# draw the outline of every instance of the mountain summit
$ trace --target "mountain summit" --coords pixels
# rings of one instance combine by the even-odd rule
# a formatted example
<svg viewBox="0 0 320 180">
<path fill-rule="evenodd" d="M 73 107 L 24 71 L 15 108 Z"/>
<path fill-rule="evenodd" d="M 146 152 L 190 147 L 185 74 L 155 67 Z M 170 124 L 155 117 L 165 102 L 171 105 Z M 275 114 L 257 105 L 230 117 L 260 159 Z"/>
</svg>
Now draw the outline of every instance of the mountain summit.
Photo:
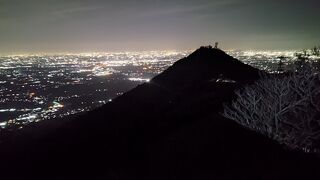
<svg viewBox="0 0 320 180">
<path fill-rule="evenodd" d="M 201 47 L 189 56 L 178 61 L 171 67 L 147 83 L 140 85 L 98 109 L 72 119 L 58 123 L 53 121 L 26 128 L 8 142 L 0 144 L 2 177 L 13 179 L 112 179 L 143 179 L 147 180 L 180 179 L 280 179 L 284 177 L 316 175 L 318 160 L 308 156 L 285 150 L 282 146 L 267 138 L 255 133 L 220 115 L 223 109 L 223 103 L 231 101 L 234 97 L 234 91 L 259 78 L 259 70 L 244 64 L 220 50 L 207 47 Z M 44 129 L 40 132 L 34 132 L 40 128 Z"/>
<path fill-rule="evenodd" d="M 244 64 L 238 60 L 228 55 L 223 51 L 219 49 L 208 47 L 202 47 L 198 49 L 189 56 L 178 61 L 162 73 L 154 78 L 150 81 L 171 89 L 176 90 L 184 88 L 200 82 L 221 78 L 231 79 L 238 82 L 246 82 L 254 80 L 259 77 L 258 70 L 248 65 Z"/>
</svg>

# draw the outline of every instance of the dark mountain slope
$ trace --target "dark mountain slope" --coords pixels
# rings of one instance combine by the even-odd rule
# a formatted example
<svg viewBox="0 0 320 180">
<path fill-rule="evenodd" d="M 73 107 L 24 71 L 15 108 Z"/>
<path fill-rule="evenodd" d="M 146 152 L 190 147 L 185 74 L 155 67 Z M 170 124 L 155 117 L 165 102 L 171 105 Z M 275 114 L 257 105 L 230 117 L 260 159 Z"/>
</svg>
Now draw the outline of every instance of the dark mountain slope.
<svg viewBox="0 0 320 180">
<path fill-rule="evenodd" d="M 149 83 L 143 84 L 128 92 L 102 107 L 89 113 L 63 123 L 47 122 L 39 125 L 44 130 L 37 132 L 31 132 L 35 129 L 30 127 L 21 132 L 11 140 L 1 144 L 0 152 L 3 156 L 0 164 L 4 179 L 15 179 L 19 178 L 30 179 L 144 179 L 226 179 L 230 178 L 257 179 L 283 179 L 283 177 L 310 177 L 318 175 L 319 159 L 311 156 L 285 150 L 282 146 L 262 136 L 250 131 L 231 121 L 220 116 L 222 109 L 222 104 L 234 98 L 234 90 L 259 78 L 259 71 L 236 60 L 217 49 L 200 48 L 188 57 L 176 62 L 173 66 L 155 78 Z M 232 79 L 238 83 L 217 82 L 216 79 Z"/>
</svg>

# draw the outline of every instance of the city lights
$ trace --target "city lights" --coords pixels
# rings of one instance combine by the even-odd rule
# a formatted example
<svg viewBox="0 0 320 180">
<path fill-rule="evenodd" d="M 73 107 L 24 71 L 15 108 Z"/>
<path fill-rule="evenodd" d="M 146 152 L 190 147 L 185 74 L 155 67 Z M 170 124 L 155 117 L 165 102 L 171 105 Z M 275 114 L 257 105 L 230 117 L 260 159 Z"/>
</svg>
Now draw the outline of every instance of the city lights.
<svg viewBox="0 0 320 180">
<path fill-rule="evenodd" d="M 152 51 L 149 52 L 99 53 L 76 54 L 56 55 L 32 55 L 6 56 L 0 57 L 0 112 L 1 116 L 0 123 L 1 128 L 13 126 L 21 127 L 27 124 L 44 120 L 53 119 L 88 111 L 95 108 L 112 101 L 113 98 L 120 95 L 139 84 L 148 81 L 171 65 L 177 60 L 189 54 L 188 51 L 179 52 L 177 51 Z"/>
<path fill-rule="evenodd" d="M 55 55 L 4 56 L 0 58 L 0 100 L 1 128 L 18 125 L 18 127 L 34 122 L 38 122 L 44 120 L 63 117 L 91 110 L 112 101 L 112 99 L 120 95 L 141 83 L 148 83 L 150 79 L 163 71 L 175 62 L 191 53 L 190 51 L 151 51 L 149 52 L 98 53 L 80 54 Z M 286 57 L 283 62 L 288 68 L 292 65 L 291 61 L 295 60 L 294 51 L 227 51 L 228 54 L 250 65 L 269 72 L 274 72 L 278 65 L 278 57 L 282 56 Z M 226 79 L 218 79 L 217 82 L 234 82 L 234 81 Z"/>
</svg>

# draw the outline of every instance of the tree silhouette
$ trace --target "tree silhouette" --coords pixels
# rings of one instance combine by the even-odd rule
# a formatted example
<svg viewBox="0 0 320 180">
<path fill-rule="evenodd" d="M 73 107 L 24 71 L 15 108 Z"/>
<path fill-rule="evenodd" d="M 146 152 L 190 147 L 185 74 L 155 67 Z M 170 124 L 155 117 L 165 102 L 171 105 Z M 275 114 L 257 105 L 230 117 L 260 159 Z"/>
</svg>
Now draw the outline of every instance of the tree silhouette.
<svg viewBox="0 0 320 180">
<path fill-rule="evenodd" d="M 311 55 L 308 55 L 306 50 L 305 50 L 301 53 L 295 53 L 295 55 L 297 58 L 295 62 L 294 63 L 293 62 L 294 66 L 295 71 L 303 71 L 307 65 L 309 60 L 309 56 Z"/>
<path fill-rule="evenodd" d="M 312 55 L 316 56 L 320 56 L 320 46 L 316 47 L 318 46 L 314 46 L 314 48 L 312 50 Z"/>
<path fill-rule="evenodd" d="M 279 61 L 278 63 L 278 67 L 277 71 L 279 72 L 283 72 L 284 70 L 284 65 L 283 61 L 287 58 L 283 56 L 279 56 L 281 57 L 278 57 Z"/>
<path fill-rule="evenodd" d="M 279 77 L 265 77 L 251 86 L 247 86 L 242 90 L 236 92 L 237 98 L 231 105 L 225 105 L 225 107 L 223 115 L 227 118 L 231 119 L 253 130 L 261 133 L 293 149 L 301 149 L 307 152 L 315 149 L 315 142 L 320 141 L 320 121 L 319 117 L 320 109 L 320 74 L 309 64 L 305 68 L 291 75 Z"/>
</svg>

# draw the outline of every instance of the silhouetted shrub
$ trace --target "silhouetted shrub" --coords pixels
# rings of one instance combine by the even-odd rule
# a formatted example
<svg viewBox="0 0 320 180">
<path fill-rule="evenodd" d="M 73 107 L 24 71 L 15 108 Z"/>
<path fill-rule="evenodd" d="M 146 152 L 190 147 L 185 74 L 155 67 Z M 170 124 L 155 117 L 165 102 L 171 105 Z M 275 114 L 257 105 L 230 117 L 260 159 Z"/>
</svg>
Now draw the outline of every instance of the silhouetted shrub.
<svg viewBox="0 0 320 180">
<path fill-rule="evenodd" d="M 297 72 L 288 75 L 264 77 L 253 85 L 245 87 L 245 88 L 236 92 L 237 99 L 233 101 L 231 105 L 225 105 L 225 107 L 223 115 L 227 118 L 231 119 L 251 129 L 261 133 L 293 149 L 301 149 L 307 152 L 314 150 L 316 140 L 320 140 L 320 75 L 309 63 Z"/>
</svg>

